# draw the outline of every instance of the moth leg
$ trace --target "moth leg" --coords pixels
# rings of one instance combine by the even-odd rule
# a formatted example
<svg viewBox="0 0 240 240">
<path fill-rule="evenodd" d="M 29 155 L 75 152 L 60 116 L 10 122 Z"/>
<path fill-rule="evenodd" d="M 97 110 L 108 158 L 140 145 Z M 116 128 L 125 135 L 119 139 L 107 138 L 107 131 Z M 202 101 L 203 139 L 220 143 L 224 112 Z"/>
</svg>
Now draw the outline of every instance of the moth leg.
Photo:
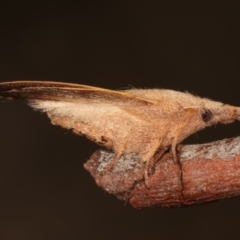
<svg viewBox="0 0 240 240">
<path fill-rule="evenodd" d="M 179 162 L 178 156 L 177 153 L 177 138 L 174 138 L 171 146 L 171 149 L 173 156 L 174 163 L 178 164 Z"/>
<path fill-rule="evenodd" d="M 168 148 L 160 148 L 160 149 L 156 151 L 158 152 L 155 152 L 153 156 L 147 161 L 146 160 L 145 170 L 147 171 L 148 175 L 152 175 L 154 173 L 155 169 L 154 170 L 156 163 L 157 165 L 157 163 L 161 158 L 164 154 Z"/>
<path fill-rule="evenodd" d="M 113 150 L 116 154 L 113 160 L 110 161 L 110 162 L 103 171 L 103 174 L 106 174 L 107 173 L 114 168 L 118 161 L 125 151 L 125 143 L 123 142 L 119 143 L 118 143 L 117 147 L 114 149 Z M 111 144 L 114 145 L 114 143 Z"/>
<path fill-rule="evenodd" d="M 118 160 L 119 160 L 122 155 L 122 152 L 118 152 L 120 153 L 117 153 L 113 160 L 109 163 L 105 169 L 104 168 L 103 174 L 105 174 L 111 170 L 116 164 Z"/>
<path fill-rule="evenodd" d="M 155 141 L 155 143 L 153 144 L 151 144 L 151 149 L 148 153 L 148 154 L 144 156 L 146 162 L 144 170 L 144 176 L 145 182 L 148 188 L 148 181 L 150 173 L 151 167 L 154 167 L 158 159 L 162 156 L 165 151 L 165 149 L 161 149 L 158 154 L 157 154 L 154 159 L 154 155 L 161 144 L 163 139 L 160 139 L 160 141 Z"/>
</svg>

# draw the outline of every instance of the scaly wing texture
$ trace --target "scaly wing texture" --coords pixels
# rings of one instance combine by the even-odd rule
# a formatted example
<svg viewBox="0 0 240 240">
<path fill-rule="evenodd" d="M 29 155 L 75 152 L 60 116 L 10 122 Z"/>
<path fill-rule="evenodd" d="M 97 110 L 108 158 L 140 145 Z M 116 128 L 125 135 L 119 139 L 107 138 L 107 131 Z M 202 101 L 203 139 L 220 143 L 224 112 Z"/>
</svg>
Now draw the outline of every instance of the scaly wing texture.
<svg viewBox="0 0 240 240">
<path fill-rule="evenodd" d="M 88 86 L 75 84 L 51 82 L 29 81 L 18 81 L 16 82 L 10 82 L 0 83 L 0 96 L 18 99 L 27 99 L 32 107 L 46 112 L 50 118 L 53 124 L 61 126 L 68 129 L 72 129 L 77 134 L 85 135 L 90 139 L 100 144 L 117 152 L 140 152 L 147 151 L 147 146 L 151 144 L 156 134 L 149 129 L 152 124 L 147 110 L 155 106 L 154 102 L 149 99 L 145 99 L 126 92 L 115 91 Z M 163 126 L 167 124 L 167 119 L 161 122 Z M 146 150 L 141 146 L 146 145 Z"/>
<path fill-rule="evenodd" d="M 133 95 L 117 91 L 109 90 L 90 86 L 77 84 L 61 83 L 56 82 L 30 81 L 18 81 L 14 82 L 6 82 L 0 83 L 0 96 L 7 97 L 19 99 L 31 99 L 54 100 L 59 101 L 63 100 L 68 102 L 77 100 L 78 99 L 82 99 L 88 100 L 109 102 L 112 101 L 120 103 L 135 103 L 147 104 L 148 102 L 144 100 L 139 97 L 133 97 Z"/>
</svg>

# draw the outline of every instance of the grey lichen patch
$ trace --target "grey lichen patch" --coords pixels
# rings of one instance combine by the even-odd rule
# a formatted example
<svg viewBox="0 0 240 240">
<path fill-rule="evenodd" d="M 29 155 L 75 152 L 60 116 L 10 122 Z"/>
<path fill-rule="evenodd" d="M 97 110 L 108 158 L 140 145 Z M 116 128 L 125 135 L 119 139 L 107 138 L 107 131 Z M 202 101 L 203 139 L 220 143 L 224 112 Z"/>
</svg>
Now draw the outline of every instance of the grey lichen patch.
<svg viewBox="0 0 240 240">
<path fill-rule="evenodd" d="M 209 144 L 195 145 L 187 145 L 183 147 L 180 156 L 181 161 L 185 161 L 195 159 L 200 157 L 204 159 L 211 159 L 215 158 L 220 159 L 227 159 L 234 158 L 238 153 L 240 156 L 240 137 L 235 138 L 231 139 L 226 139 Z"/>
<path fill-rule="evenodd" d="M 116 173 L 119 172 L 123 172 L 128 170 L 132 170 L 136 168 L 140 168 L 142 167 L 142 163 L 141 158 L 137 155 L 139 154 L 124 154 L 126 155 L 122 155 L 113 167 L 111 171 Z M 116 155 L 115 153 L 104 150 L 100 150 L 100 155 L 101 155 L 98 162 L 99 164 L 97 168 L 97 171 L 100 172 L 104 171 L 109 165 Z"/>
</svg>

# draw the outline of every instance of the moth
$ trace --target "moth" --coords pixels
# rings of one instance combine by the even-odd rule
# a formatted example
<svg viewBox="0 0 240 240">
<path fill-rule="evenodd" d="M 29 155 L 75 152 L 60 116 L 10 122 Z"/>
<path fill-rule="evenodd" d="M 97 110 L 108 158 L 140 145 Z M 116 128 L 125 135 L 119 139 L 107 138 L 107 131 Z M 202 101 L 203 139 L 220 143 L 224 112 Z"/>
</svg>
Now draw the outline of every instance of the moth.
<svg viewBox="0 0 240 240">
<path fill-rule="evenodd" d="M 149 167 L 152 160 L 157 152 L 162 154 L 167 150 L 171 150 L 174 158 L 177 162 L 177 153 L 176 148 L 178 144 L 190 135 L 200 130 L 217 123 L 229 123 L 240 119 L 240 108 L 203 98 L 198 97 L 190 94 L 171 90 L 159 89 L 133 89 L 117 91 L 84 85 L 55 82 L 37 81 L 16 81 L 12 82 L 4 82 L 0 83 L 0 96 L 8 98 L 28 100 L 29 105 L 36 109 L 46 112 L 53 125 L 59 125 L 67 129 L 71 129 L 74 133 L 85 136 L 91 140 L 115 152 L 117 156 L 107 168 L 109 169 L 115 164 L 122 154 L 137 153 L 140 157 L 141 161 L 145 162 L 145 178 L 149 173 Z"/>
</svg>

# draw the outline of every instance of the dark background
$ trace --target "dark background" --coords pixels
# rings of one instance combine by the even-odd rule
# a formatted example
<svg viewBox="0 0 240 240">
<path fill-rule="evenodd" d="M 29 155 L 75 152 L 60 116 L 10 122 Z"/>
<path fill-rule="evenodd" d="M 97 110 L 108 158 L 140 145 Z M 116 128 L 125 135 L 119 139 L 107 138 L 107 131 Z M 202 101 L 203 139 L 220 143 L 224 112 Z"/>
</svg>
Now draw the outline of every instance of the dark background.
<svg viewBox="0 0 240 240">
<path fill-rule="evenodd" d="M 195 94 L 234 105 L 240 105 L 239 88 L 240 70 L 240 21 L 239 16 L 240 2 L 226 1 L 138 1 L 85 1 L 84 3 L 40 1 L 36 4 L 32 1 L 10 1 L 0 6 L 0 81 L 19 80 L 53 80 L 79 83 L 113 89 L 124 89 L 133 86 L 139 88 L 166 88 L 183 91 L 188 91 Z M 83 168 L 83 164 L 99 146 L 64 129 L 51 125 L 45 114 L 36 113 L 21 101 L 0 103 L 0 239 L 6 240 L 107 239 L 240 239 L 240 197 L 202 205 L 177 209 L 149 209 L 135 210 L 130 205 L 120 201 L 98 188 L 91 177 Z M 193 135 L 187 142 L 201 143 L 240 135 L 240 123 L 235 123 L 230 125 L 213 127 Z"/>
</svg>

